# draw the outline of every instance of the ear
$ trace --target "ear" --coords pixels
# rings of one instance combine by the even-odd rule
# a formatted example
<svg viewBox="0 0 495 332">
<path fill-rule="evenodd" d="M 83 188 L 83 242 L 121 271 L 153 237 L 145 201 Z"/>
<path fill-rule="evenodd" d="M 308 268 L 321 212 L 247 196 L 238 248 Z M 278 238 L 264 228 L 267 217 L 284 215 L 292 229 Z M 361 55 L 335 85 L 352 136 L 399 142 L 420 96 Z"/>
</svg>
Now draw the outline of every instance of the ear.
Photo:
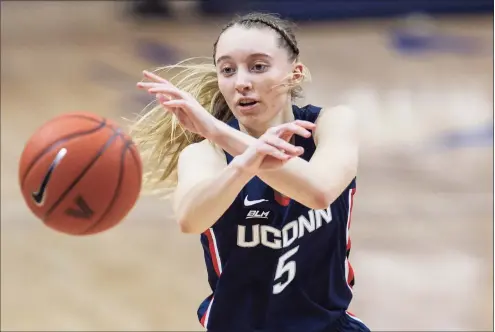
<svg viewBox="0 0 495 332">
<path fill-rule="evenodd" d="M 292 79 L 293 81 L 298 83 L 301 82 L 304 77 L 303 73 L 304 65 L 300 63 L 295 63 L 293 67 L 292 74 Z"/>
</svg>

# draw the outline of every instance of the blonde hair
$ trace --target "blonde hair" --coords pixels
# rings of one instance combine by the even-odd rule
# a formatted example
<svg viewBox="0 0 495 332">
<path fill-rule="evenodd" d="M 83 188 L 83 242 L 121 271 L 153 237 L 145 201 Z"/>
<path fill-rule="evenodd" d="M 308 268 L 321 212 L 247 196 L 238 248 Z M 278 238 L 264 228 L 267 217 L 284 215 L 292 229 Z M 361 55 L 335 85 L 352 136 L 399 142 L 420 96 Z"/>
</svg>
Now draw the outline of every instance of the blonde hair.
<svg viewBox="0 0 495 332">
<path fill-rule="evenodd" d="M 166 112 L 156 100 L 144 108 L 130 128 L 130 134 L 140 150 L 145 168 L 143 183 L 144 193 L 155 193 L 172 188 L 176 182 L 176 169 L 180 153 L 190 144 L 202 141 L 203 137 L 185 130 L 181 127 L 177 118 L 170 112 Z M 227 122 L 234 117 L 219 89 L 216 68 L 211 58 L 191 58 L 173 65 L 157 68 L 154 73 L 165 78 L 179 89 L 188 93 L 193 97 L 211 114 L 220 121 Z M 224 28 L 222 32 L 234 24 L 253 24 L 270 26 L 280 33 L 284 31 L 281 37 L 292 51 L 297 48 L 297 54 L 291 53 L 291 57 L 294 61 L 298 56 L 297 44 L 291 31 L 286 31 L 277 25 L 279 19 L 274 16 L 265 14 L 251 14 L 232 22 Z M 299 78 L 290 85 L 291 96 L 294 99 L 302 96 L 302 89 L 300 83 L 310 77 L 309 72 L 305 67 Z"/>
<path fill-rule="evenodd" d="M 153 190 L 156 186 L 169 178 L 175 171 L 180 153 L 187 145 L 203 141 L 203 137 L 185 130 L 181 127 L 177 118 L 170 112 L 166 112 L 159 102 L 155 100 L 146 106 L 130 129 L 130 134 L 139 149 L 145 165 L 144 181 L 145 189 Z M 157 68 L 154 73 L 165 78 L 178 88 L 189 93 L 211 114 L 219 120 L 226 122 L 234 117 L 230 111 L 223 96 L 219 91 L 216 70 L 214 65 L 205 61 L 199 62 L 200 58 L 191 58 L 173 65 Z M 167 184 L 173 184 L 176 180 L 171 180 Z"/>
</svg>

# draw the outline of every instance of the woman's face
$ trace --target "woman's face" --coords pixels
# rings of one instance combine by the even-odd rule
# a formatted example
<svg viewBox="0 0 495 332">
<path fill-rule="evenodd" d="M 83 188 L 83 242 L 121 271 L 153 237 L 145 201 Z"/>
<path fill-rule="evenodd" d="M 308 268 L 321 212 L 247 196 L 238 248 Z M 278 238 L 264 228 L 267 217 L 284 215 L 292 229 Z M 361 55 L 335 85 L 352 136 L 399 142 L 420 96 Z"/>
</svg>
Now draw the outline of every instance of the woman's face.
<svg viewBox="0 0 495 332">
<path fill-rule="evenodd" d="M 244 126 L 254 129 L 270 122 L 290 104 L 290 90 L 287 84 L 295 67 L 285 48 L 279 46 L 279 36 L 277 32 L 269 28 L 246 28 L 239 26 L 232 26 L 221 35 L 217 44 L 216 55 L 216 63 L 219 88 L 233 114 Z"/>
</svg>

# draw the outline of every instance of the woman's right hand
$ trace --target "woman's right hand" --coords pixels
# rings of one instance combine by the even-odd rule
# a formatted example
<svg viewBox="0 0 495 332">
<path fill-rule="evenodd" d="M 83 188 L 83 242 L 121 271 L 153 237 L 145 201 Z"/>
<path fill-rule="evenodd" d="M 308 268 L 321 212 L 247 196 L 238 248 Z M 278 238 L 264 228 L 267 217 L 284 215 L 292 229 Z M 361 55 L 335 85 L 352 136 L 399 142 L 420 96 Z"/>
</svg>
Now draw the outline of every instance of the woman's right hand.
<svg viewBox="0 0 495 332">
<path fill-rule="evenodd" d="M 297 147 L 289 142 L 293 135 L 299 135 L 305 137 L 311 137 L 311 130 L 315 128 L 315 124 L 307 121 L 296 120 L 292 122 L 273 127 L 269 129 L 259 138 L 250 145 L 243 154 L 236 156 L 232 162 L 238 167 L 251 174 L 255 175 L 260 169 L 265 170 L 272 170 L 281 167 L 289 160 L 294 157 L 298 157 L 304 153 L 303 147 Z"/>
<path fill-rule="evenodd" d="M 137 82 L 138 88 L 147 89 L 149 93 L 155 94 L 159 103 L 164 107 L 165 111 L 173 113 L 177 118 L 183 128 L 191 132 L 206 138 L 215 130 L 215 123 L 217 119 L 201 106 L 197 100 L 187 92 L 181 90 L 168 81 L 153 73 L 144 70 L 143 75 L 153 82 Z"/>
</svg>

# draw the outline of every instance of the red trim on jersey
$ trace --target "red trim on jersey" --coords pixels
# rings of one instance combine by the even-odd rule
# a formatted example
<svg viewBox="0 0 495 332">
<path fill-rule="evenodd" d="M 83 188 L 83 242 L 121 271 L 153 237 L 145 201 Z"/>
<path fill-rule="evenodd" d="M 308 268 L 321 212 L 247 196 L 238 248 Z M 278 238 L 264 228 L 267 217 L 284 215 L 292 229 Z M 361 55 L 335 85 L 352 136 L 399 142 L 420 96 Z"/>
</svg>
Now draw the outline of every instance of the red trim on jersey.
<svg viewBox="0 0 495 332">
<path fill-rule="evenodd" d="M 207 318 L 209 315 L 211 306 L 213 302 L 214 298 L 213 296 L 207 308 L 207 309 L 203 315 L 200 320 L 200 324 L 205 328 L 206 328 L 206 322 Z"/>
<path fill-rule="evenodd" d="M 216 274 L 219 278 L 221 274 L 221 264 L 220 257 L 216 240 L 216 237 L 212 228 L 208 228 L 203 234 L 207 237 L 208 242 L 208 246 L 212 262 Z M 210 311 L 214 300 L 214 296 L 213 295 L 206 310 L 201 318 L 200 322 L 203 327 L 207 328 Z"/>
<path fill-rule="evenodd" d="M 355 320 L 364 324 L 359 318 L 350 312 L 348 311 L 346 311 L 346 313 L 347 315 Z"/>
<path fill-rule="evenodd" d="M 352 286 L 351 284 L 354 279 L 354 271 L 348 257 L 346 257 L 345 264 L 347 264 L 347 268 L 348 272 L 347 276 L 346 281 L 350 290 L 352 291 Z M 352 212 L 354 200 L 354 196 L 356 191 L 356 188 L 352 188 L 350 194 L 349 211 L 347 227 L 347 232 L 350 232 L 350 227 L 352 219 Z M 349 234 L 346 245 L 346 250 L 349 251 L 351 250 L 351 239 Z"/>
<path fill-rule="evenodd" d="M 207 236 L 209 249 L 211 258 L 214 267 L 215 273 L 216 271 L 217 276 L 220 276 L 220 270 L 219 263 L 217 259 L 217 253 L 218 255 L 216 248 L 213 238 L 212 231 L 211 229 L 207 229 L 209 230 L 205 231 L 205 235 Z"/>
<path fill-rule="evenodd" d="M 208 312 L 208 308 L 203 315 L 200 321 L 200 323 L 202 326 L 206 328 L 205 323 L 206 317 Z"/>
<path fill-rule="evenodd" d="M 275 191 L 274 195 L 275 199 L 280 205 L 284 206 L 288 206 L 290 202 L 291 199 L 288 197 L 280 193 Z"/>
</svg>

